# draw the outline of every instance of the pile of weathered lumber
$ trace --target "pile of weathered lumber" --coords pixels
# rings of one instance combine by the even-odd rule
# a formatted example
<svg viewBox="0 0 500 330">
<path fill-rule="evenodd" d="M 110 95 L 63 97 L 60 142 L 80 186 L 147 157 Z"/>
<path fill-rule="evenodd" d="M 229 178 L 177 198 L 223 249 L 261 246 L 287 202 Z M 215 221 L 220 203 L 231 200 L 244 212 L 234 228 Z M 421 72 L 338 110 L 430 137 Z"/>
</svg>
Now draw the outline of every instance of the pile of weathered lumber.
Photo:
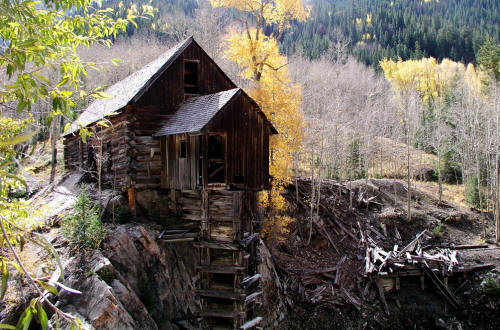
<svg viewBox="0 0 500 330">
<path fill-rule="evenodd" d="M 388 314 L 387 304 L 384 297 L 384 289 L 380 284 L 382 278 L 399 283 L 399 276 L 418 276 L 428 278 L 452 307 L 458 307 L 458 300 L 448 287 L 447 277 L 457 273 L 487 268 L 492 265 L 465 266 L 460 260 L 456 250 L 472 248 L 480 248 L 484 246 L 452 246 L 432 245 L 428 243 L 434 235 L 427 230 L 420 231 L 407 245 L 400 244 L 404 240 L 394 224 L 390 234 L 372 211 L 384 211 L 382 202 L 361 189 L 352 189 L 348 186 L 331 180 L 325 180 L 320 184 L 313 184 L 308 179 L 298 179 L 294 184 L 290 185 L 285 195 L 290 205 L 296 205 L 292 215 L 296 220 L 289 229 L 292 233 L 273 255 L 284 289 L 287 303 L 291 306 L 300 302 L 317 304 L 350 305 L 358 309 L 371 303 L 378 296 Z M 404 232 L 407 241 L 409 232 Z"/>
<path fill-rule="evenodd" d="M 430 268 L 435 272 L 439 272 L 445 275 L 451 274 L 459 262 L 457 258 L 457 251 L 453 251 L 447 248 L 441 249 L 437 248 L 435 253 L 429 253 L 424 251 L 424 243 L 433 237 L 427 230 L 424 230 L 416 236 L 416 238 L 407 245 L 401 249 L 396 243 L 391 251 L 386 251 L 382 248 L 378 246 L 371 240 L 367 241 L 365 261 L 365 275 L 373 274 L 384 275 L 392 273 L 396 270 L 403 269 L 409 264 L 415 264 L 424 265 Z"/>
</svg>

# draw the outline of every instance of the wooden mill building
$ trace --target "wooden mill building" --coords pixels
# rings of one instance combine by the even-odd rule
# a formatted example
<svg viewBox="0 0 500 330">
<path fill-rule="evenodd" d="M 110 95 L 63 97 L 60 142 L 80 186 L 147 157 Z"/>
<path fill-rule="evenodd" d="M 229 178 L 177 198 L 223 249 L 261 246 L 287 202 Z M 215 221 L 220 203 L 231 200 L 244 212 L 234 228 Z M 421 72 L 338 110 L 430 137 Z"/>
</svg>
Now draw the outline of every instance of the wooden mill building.
<svg viewBox="0 0 500 330">
<path fill-rule="evenodd" d="M 253 305 L 259 300 L 258 280 L 260 276 L 256 272 L 254 240 L 259 236 L 253 229 L 253 216 L 256 212 L 256 193 L 269 188 L 269 140 L 271 135 L 278 133 L 258 106 L 242 89 L 238 88 L 196 42 L 191 36 L 177 45 L 143 68 L 105 90 L 110 98 L 96 100 L 84 111 L 64 136 L 65 166 L 70 169 L 99 172 L 102 181 L 127 194 L 131 210 L 135 211 L 135 197 L 145 190 L 154 190 L 168 198 L 169 203 L 156 205 L 195 225 L 196 233 L 188 237 L 175 229 L 164 235 L 169 242 L 190 241 L 198 248 L 200 257 L 197 267 L 201 280 L 198 292 L 202 303 L 201 315 L 207 328 L 245 329 L 256 326 L 262 318 L 253 314 Z M 81 127 L 87 127 L 94 134 L 83 142 L 78 134 Z"/>
</svg>

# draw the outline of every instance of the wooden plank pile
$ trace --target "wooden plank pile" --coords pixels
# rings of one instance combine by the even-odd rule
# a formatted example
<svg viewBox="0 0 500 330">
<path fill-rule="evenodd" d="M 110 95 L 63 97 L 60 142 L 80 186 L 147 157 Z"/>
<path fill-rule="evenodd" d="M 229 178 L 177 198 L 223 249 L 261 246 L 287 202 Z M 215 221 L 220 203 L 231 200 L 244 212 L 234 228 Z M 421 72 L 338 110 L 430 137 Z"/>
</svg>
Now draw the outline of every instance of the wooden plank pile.
<svg viewBox="0 0 500 330">
<path fill-rule="evenodd" d="M 447 248 L 438 248 L 436 252 L 432 254 L 424 251 L 424 243 L 432 237 L 428 230 L 423 230 L 407 245 L 401 249 L 396 243 L 391 251 L 386 251 L 381 247 L 375 244 L 374 240 L 368 239 L 366 247 L 365 266 L 364 272 L 365 276 L 372 274 L 383 275 L 394 273 L 396 270 L 403 269 L 409 264 L 415 264 L 429 267 L 434 271 L 439 272 L 444 275 L 450 275 L 459 264 L 457 257 L 457 250 L 453 251 Z"/>
<path fill-rule="evenodd" d="M 402 245 L 403 238 L 395 225 L 390 229 L 380 225 L 378 218 L 372 211 L 382 211 L 382 204 L 375 198 L 368 195 L 360 189 L 351 189 L 347 186 L 331 180 L 324 180 L 320 185 L 312 186 L 311 181 L 306 179 L 299 179 L 290 186 L 284 196 L 291 205 L 296 205 L 293 215 L 297 220 L 290 228 L 292 233 L 273 255 L 279 273 L 287 304 L 292 308 L 297 304 L 317 304 L 350 305 L 357 309 L 368 308 L 378 296 L 387 315 L 390 311 L 385 296 L 385 292 L 404 289 L 409 282 L 412 286 L 415 280 L 407 281 L 409 276 L 420 278 L 421 289 L 425 289 L 424 279 L 441 295 L 446 303 L 453 308 L 460 308 L 460 303 L 453 290 L 467 282 L 460 276 L 448 284 L 448 279 L 461 273 L 488 268 L 492 265 L 464 265 L 460 260 L 457 250 L 487 248 L 482 245 L 436 245 L 429 242 L 434 235 L 428 230 L 419 231 L 408 244 Z M 310 202 L 313 188 L 317 190 L 313 194 L 321 197 L 314 201 L 315 205 L 312 213 Z M 408 240 L 408 230 L 402 234 Z"/>
</svg>

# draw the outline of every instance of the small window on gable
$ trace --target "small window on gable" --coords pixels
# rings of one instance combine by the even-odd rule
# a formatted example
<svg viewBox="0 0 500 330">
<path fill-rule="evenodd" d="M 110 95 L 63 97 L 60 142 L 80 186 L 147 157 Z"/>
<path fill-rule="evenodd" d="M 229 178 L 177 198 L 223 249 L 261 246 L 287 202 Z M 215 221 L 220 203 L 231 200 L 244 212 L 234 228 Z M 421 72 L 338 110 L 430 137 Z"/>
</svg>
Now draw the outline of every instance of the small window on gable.
<svg viewBox="0 0 500 330">
<path fill-rule="evenodd" d="M 198 61 L 185 60 L 184 65 L 184 93 L 188 95 L 194 95 L 199 94 L 198 87 Z"/>
<path fill-rule="evenodd" d="M 186 158 L 186 142 L 185 140 L 181 140 L 180 143 L 180 153 L 179 158 Z"/>
</svg>

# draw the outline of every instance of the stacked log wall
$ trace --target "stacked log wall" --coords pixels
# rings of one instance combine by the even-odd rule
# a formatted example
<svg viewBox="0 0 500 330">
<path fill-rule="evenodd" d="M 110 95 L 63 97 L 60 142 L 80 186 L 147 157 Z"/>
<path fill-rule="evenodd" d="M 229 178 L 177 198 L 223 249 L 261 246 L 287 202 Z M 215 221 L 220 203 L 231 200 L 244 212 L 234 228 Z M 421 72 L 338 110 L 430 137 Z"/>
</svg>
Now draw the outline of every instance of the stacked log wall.
<svg viewBox="0 0 500 330">
<path fill-rule="evenodd" d="M 107 127 L 100 125 L 94 124 L 88 127 L 93 134 L 84 142 L 79 135 L 73 135 L 65 137 L 64 142 L 64 159 L 66 168 L 70 170 L 79 170 L 89 172 L 96 177 L 96 165 L 97 157 L 102 157 L 103 162 L 101 175 L 102 183 L 109 185 L 117 189 L 124 190 L 130 185 L 130 158 L 129 154 L 131 138 L 129 127 L 130 123 L 130 117 L 127 113 L 123 113 L 110 119 L 105 123 Z M 102 153 L 99 151 L 102 147 Z"/>
</svg>

